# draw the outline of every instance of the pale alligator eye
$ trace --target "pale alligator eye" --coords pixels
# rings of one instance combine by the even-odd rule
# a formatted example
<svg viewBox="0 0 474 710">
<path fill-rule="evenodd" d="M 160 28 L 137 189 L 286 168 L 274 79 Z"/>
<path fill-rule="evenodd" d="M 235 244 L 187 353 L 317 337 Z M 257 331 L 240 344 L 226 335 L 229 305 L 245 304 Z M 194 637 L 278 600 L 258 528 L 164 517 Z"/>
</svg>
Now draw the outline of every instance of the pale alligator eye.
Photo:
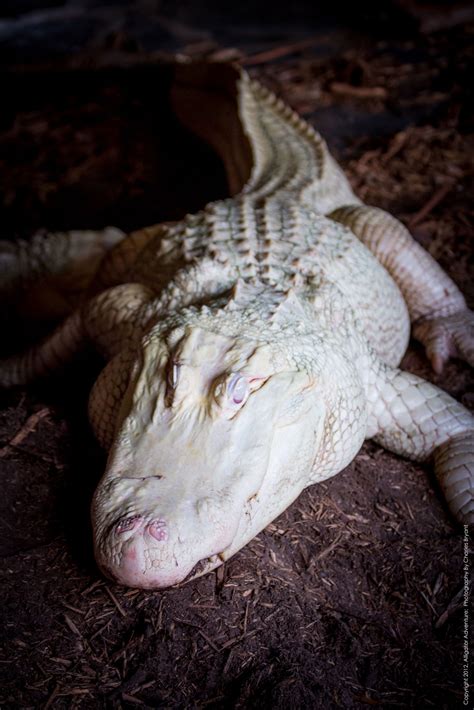
<svg viewBox="0 0 474 710">
<path fill-rule="evenodd" d="M 172 385 L 174 389 L 177 385 L 179 376 L 180 366 L 178 363 L 173 363 L 172 372 Z"/>
<path fill-rule="evenodd" d="M 180 364 L 173 361 L 169 369 L 168 374 L 168 383 L 171 388 L 175 389 L 178 383 L 180 368 Z"/>
<path fill-rule="evenodd" d="M 227 393 L 229 397 L 235 405 L 241 404 L 245 401 L 248 396 L 250 391 L 249 384 L 247 378 L 238 374 L 234 374 L 228 384 Z"/>
</svg>

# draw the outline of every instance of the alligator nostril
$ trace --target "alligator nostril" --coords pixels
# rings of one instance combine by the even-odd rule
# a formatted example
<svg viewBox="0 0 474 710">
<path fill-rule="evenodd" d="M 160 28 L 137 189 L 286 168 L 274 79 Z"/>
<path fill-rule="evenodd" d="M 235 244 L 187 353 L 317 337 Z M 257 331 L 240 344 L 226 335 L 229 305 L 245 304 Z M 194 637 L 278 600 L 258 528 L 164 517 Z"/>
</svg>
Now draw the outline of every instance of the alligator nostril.
<svg viewBox="0 0 474 710">
<path fill-rule="evenodd" d="M 138 516 L 134 516 L 120 520 L 115 526 L 115 533 L 120 534 L 134 530 L 140 523 L 142 519 L 141 516 L 136 515 Z"/>
<path fill-rule="evenodd" d="M 164 520 L 158 520 L 153 522 L 147 527 L 147 531 L 158 541 L 166 541 L 168 538 L 168 533 L 167 526 Z"/>
</svg>

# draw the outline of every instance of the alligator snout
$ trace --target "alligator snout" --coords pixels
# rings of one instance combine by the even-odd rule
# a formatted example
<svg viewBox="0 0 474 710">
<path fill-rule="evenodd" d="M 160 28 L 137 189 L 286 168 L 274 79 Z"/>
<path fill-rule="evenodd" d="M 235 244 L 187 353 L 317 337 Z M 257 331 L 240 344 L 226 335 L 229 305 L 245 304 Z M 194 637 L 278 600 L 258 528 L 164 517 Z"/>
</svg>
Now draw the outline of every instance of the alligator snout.
<svg viewBox="0 0 474 710">
<path fill-rule="evenodd" d="M 182 582 L 200 562 L 221 552 L 230 542 L 220 526 L 213 525 L 210 521 L 204 527 L 190 524 L 190 520 L 184 521 L 175 520 L 169 521 L 159 517 L 151 519 L 140 514 L 122 518 L 114 524 L 105 537 L 104 542 L 97 551 L 97 562 L 106 575 L 123 585 L 138 588 L 161 588 L 171 586 Z M 188 526 L 187 531 L 183 526 L 186 521 Z"/>
<path fill-rule="evenodd" d="M 179 563 L 174 554 L 174 545 L 169 546 L 169 525 L 165 520 L 158 518 L 151 520 L 139 515 L 123 518 L 113 525 L 107 536 L 105 547 L 112 551 L 111 555 L 99 560 L 104 572 L 118 582 L 127 586 L 147 588 L 168 586 L 177 583 L 182 574 Z"/>
</svg>

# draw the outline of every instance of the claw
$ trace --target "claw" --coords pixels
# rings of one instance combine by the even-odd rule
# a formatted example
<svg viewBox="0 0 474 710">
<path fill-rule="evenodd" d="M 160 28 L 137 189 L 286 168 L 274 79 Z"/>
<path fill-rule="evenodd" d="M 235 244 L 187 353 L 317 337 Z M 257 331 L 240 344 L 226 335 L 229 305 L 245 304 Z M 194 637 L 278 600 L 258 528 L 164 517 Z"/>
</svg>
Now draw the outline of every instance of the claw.
<svg viewBox="0 0 474 710">
<path fill-rule="evenodd" d="M 440 375 L 443 370 L 448 358 L 443 357 L 438 354 L 434 354 L 430 356 L 428 355 L 433 369 L 436 374 Z"/>
<path fill-rule="evenodd" d="M 441 373 L 446 362 L 452 357 L 458 357 L 474 367 L 474 312 L 466 309 L 451 315 L 426 319 L 414 326 L 413 334 L 425 347 L 427 356 L 431 363 L 434 370 L 437 374 Z"/>
</svg>

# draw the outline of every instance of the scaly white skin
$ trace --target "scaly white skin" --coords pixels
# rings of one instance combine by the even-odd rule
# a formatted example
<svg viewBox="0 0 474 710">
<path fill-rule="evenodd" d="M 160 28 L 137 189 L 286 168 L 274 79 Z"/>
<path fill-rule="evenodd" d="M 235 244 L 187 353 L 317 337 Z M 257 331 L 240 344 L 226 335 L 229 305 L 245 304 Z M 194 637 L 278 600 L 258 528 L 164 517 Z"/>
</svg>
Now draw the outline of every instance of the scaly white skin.
<svg viewBox="0 0 474 710">
<path fill-rule="evenodd" d="M 152 329 L 143 339 L 136 360 L 131 362 L 128 387 L 119 398 L 122 404 L 105 476 L 97 489 L 93 505 L 97 560 L 107 574 L 130 586 L 163 587 L 181 581 L 193 571 L 198 575 L 229 557 L 274 518 L 312 481 L 322 480 L 338 471 L 352 459 L 363 442 L 367 418 L 363 383 L 343 352 L 337 378 L 333 376 L 335 360 L 329 355 L 336 344 L 348 353 L 359 344 L 328 333 L 322 338 L 321 325 L 312 319 L 313 306 L 300 301 L 292 294 L 274 294 L 274 301 L 265 303 L 246 292 L 247 303 L 235 292 L 228 302 L 195 311 L 186 311 Z M 295 318 L 299 318 L 299 340 L 294 344 Z M 96 411 L 104 411 L 104 399 L 93 404 Z M 338 447 L 331 446 L 336 433 Z"/>
<path fill-rule="evenodd" d="M 442 390 L 397 369 L 408 342 L 409 314 L 435 368 L 440 369 L 448 356 L 455 353 L 474 364 L 473 317 L 455 285 L 391 215 L 359 203 L 319 135 L 265 89 L 233 69 L 210 68 L 218 140 L 211 140 L 222 153 L 231 183 L 241 194 L 212 204 L 176 224 L 161 225 L 129 235 L 109 252 L 98 272 L 89 274 L 88 298 L 43 346 L 0 364 L 0 378 L 6 386 L 23 382 L 57 367 L 86 341 L 92 342 L 109 361 L 91 392 L 89 415 L 99 441 L 110 451 L 107 469 L 94 498 L 92 513 L 97 560 L 105 572 L 123 584 L 150 588 L 167 586 L 212 569 L 233 554 L 289 505 L 305 486 L 338 473 L 356 454 L 364 438 L 374 438 L 390 450 L 420 461 L 434 456 L 435 470 L 452 512 L 462 522 L 474 522 L 474 418 Z M 223 83 L 233 83 L 240 121 L 229 122 L 229 96 L 220 115 L 217 89 L 220 73 L 230 72 Z M 185 89 L 185 96 L 194 96 L 195 106 L 181 113 L 190 123 L 205 103 Z M 68 265 L 68 235 L 58 260 Z M 228 128 L 228 148 L 221 138 Z M 205 136 L 206 120 L 199 130 Z"/>
<path fill-rule="evenodd" d="M 129 360 L 129 379 L 122 384 L 111 453 L 103 481 L 98 486 L 93 508 L 97 559 L 106 574 L 130 586 L 160 588 L 213 569 L 236 552 L 288 506 L 304 487 L 336 474 L 352 459 L 365 438 L 373 437 L 389 449 L 422 461 L 461 433 L 471 442 L 474 422 L 468 411 L 439 389 L 417 377 L 386 366 L 373 353 L 351 317 L 350 306 L 336 290 L 327 290 L 317 316 L 309 294 L 280 293 L 265 301 L 247 288 L 202 308 L 182 311 L 151 329 Z M 465 520 L 470 510 L 464 481 L 462 494 L 448 500 L 454 513 Z M 232 382 L 242 377 L 249 385 L 238 405 L 233 402 Z M 90 404 L 97 413 L 107 411 L 103 396 Z M 444 485 L 443 464 L 436 470 Z M 108 378 L 110 389 L 121 386 Z"/>
</svg>

